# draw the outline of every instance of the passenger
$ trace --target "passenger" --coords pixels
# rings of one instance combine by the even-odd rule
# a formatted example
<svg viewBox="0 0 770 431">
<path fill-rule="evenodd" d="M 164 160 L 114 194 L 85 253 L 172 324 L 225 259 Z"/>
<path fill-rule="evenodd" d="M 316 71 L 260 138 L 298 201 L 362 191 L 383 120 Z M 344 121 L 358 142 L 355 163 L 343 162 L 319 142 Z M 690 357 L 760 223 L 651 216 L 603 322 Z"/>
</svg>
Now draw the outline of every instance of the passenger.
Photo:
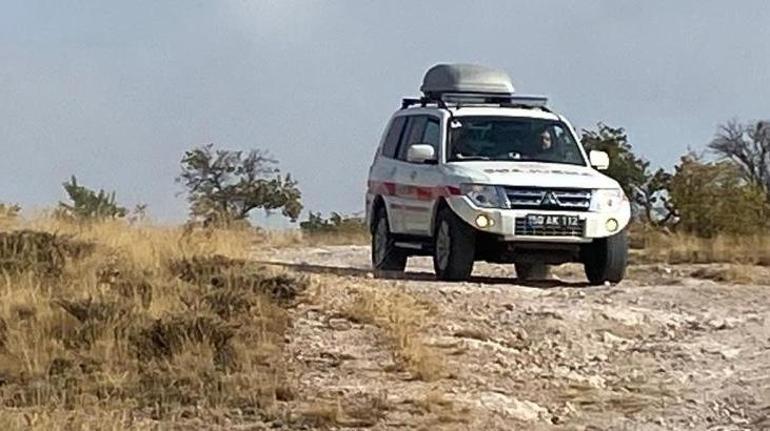
<svg viewBox="0 0 770 431">
<path fill-rule="evenodd" d="M 553 141 L 550 130 L 546 128 L 536 135 L 535 147 L 531 157 L 533 160 L 549 162 L 550 161 L 560 161 L 562 157 Z"/>
</svg>

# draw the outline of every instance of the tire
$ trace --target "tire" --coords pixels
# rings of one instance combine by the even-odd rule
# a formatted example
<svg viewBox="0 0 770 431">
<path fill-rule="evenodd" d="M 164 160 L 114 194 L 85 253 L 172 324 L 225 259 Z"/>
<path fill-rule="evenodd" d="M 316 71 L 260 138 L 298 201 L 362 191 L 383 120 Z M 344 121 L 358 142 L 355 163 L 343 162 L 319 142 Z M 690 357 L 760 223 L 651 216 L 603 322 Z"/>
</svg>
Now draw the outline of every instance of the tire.
<svg viewBox="0 0 770 431">
<path fill-rule="evenodd" d="M 371 253 L 372 267 L 376 276 L 380 276 L 382 271 L 395 271 L 402 272 L 405 270 L 407 259 L 407 254 L 402 250 L 395 246 L 395 242 L 390 232 L 388 220 L 385 208 L 381 206 L 376 210 L 372 233 Z"/>
<path fill-rule="evenodd" d="M 600 285 L 606 282 L 619 283 L 624 278 L 626 269 L 628 262 L 628 236 L 625 230 L 606 238 L 596 239 L 583 250 L 583 260 L 585 273 L 591 285 Z"/>
<path fill-rule="evenodd" d="M 549 266 L 541 262 L 520 262 L 515 264 L 515 270 L 518 281 L 536 281 L 547 280 L 550 275 L 550 270 Z"/>
<path fill-rule="evenodd" d="M 434 247 L 433 260 L 435 273 L 438 279 L 449 281 L 458 281 L 467 280 L 472 273 L 474 262 L 476 237 L 474 229 L 459 218 L 448 208 L 442 208 L 437 215 L 434 231 Z"/>
</svg>

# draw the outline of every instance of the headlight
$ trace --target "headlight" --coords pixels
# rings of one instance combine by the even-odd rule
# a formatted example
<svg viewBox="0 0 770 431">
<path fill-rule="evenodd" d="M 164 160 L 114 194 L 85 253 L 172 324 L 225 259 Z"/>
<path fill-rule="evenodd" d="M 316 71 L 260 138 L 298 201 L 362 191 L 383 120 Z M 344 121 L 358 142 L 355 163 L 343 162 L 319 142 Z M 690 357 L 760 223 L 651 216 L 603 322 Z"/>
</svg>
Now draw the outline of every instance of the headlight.
<svg viewBox="0 0 770 431">
<path fill-rule="evenodd" d="M 509 206 L 507 197 L 503 188 L 501 187 L 489 185 L 469 184 L 461 184 L 460 189 L 462 193 L 472 200 L 475 205 L 479 207 L 490 208 L 505 208 Z"/>
<path fill-rule="evenodd" d="M 628 200 L 622 189 L 600 189 L 593 192 L 590 210 L 600 212 L 609 212 L 618 210 Z"/>
</svg>

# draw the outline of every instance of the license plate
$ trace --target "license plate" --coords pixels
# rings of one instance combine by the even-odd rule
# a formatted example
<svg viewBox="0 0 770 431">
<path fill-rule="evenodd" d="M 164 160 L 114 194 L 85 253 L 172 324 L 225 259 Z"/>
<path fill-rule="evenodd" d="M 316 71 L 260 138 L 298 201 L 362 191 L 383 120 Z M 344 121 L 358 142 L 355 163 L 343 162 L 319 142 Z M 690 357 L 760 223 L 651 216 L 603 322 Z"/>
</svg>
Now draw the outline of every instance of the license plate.
<svg viewBox="0 0 770 431">
<path fill-rule="evenodd" d="M 580 225 L 578 216 L 562 215 L 546 215 L 530 214 L 526 216 L 527 225 L 530 227 L 561 227 L 568 228 L 579 227 Z"/>
</svg>

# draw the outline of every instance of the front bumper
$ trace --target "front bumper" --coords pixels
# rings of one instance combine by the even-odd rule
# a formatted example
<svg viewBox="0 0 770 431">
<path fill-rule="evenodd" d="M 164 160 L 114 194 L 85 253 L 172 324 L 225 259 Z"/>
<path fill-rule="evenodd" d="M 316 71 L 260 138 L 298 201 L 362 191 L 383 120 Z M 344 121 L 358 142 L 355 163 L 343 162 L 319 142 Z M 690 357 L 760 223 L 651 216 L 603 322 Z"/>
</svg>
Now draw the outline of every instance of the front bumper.
<svg viewBox="0 0 770 431">
<path fill-rule="evenodd" d="M 458 196 L 447 199 L 450 208 L 461 218 L 479 231 L 502 236 L 505 241 L 513 241 L 572 243 L 582 243 L 589 242 L 596 238 L 608 237 L 617 233 L 627 226 L 630 220 L 630 205 L 622 205 L 617 211 L 609 212 L 533 210 L 524 210 L 485 208 L 476 207 L 466 196 Z M 557 215 L 577 216 L 583 224 L 582 235 L 577 236 L 569 235 L 559 236 L 529 235 L 516 234 L 516 219 L 524 218 L 530 214 Z M 476 224 L 477 216 L 484 214 L 491 222 L 487 227 L 481 228 Z M 611 218 L 617 222 L 617 228 L 613 230 L 608 230 L 608 222 Z"/>
</svg>

